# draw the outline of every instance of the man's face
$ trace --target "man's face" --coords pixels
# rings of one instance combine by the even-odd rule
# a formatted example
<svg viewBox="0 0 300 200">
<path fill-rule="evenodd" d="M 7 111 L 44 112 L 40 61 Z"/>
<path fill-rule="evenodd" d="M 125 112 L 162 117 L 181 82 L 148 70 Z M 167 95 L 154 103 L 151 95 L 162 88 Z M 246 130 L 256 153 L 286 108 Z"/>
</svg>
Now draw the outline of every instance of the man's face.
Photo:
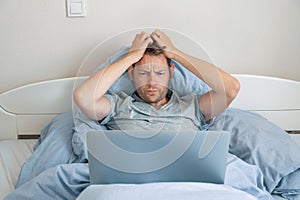
<svg viewBox="0 0 300 200">
<path fill-rule="evenodd" d="M 173 65 L 171 68 L 168 66 L 166 57 L 162 55 L 149 55 L 145 54 L 139 62 L 135 64 L 135 67 L 132 72 L 131 77 L 133 79 L 135 87 L 139 95 L 145 102 L 150 103 L 158 103 L 166 98 L 166 96 L 168 89 L 169 82 L 172 76 L 173 70 Z"/>
</svg>

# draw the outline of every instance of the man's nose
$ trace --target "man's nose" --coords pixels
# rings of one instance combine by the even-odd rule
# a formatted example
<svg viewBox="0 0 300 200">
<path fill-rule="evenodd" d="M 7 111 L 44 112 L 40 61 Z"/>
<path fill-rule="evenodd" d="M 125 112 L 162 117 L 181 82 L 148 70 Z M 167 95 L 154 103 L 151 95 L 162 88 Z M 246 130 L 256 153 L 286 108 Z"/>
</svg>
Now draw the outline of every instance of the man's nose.
<svg viewBox="0 0 300 200">
<path fill-rule="evenodd" d="M 152 72 L 149 74 L 148 81 L 150 83 L 155 83 L 156 81 L 156 77 L 154 72 Z"/>
</svg>

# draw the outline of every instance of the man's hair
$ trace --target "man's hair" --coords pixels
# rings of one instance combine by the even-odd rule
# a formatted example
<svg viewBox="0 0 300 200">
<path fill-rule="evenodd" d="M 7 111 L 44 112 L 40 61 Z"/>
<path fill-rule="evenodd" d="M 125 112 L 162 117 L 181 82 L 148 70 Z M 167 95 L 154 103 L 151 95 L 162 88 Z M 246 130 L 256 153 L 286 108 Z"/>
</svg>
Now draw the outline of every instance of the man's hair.
<svg viewBox="0 0 300 200">
<path fill-rule="evenodd" d="M 154 56 L 158 55 L 162 55 L 164 54 L 163 51 L 166 47 L 165 46 L 161 47 L 154 41 L 150 44 L 149 44 L 144 53 L 145 56 L 145 54 L 150 55 L 154 55 Z M 171 65 L 171 59 L 170 59 L 166 57 L 168 66 L 170 67 Z M 135 65 L 134 63 L 133 68 Z"/>
</svg>

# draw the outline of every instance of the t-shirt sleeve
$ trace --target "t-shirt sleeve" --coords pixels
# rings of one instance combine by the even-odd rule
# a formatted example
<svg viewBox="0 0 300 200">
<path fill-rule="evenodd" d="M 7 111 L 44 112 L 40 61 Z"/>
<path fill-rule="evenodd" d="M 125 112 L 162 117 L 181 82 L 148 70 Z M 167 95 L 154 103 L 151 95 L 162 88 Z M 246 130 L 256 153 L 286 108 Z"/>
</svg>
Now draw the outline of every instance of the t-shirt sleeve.
<svg viewBox="0 0 300 200">
<path fill-rule="evenodd" d="M 203 94 L 199 95 L 195 95 L 195 103 L 196 109 L 195 107 L 196 115 L 200 121 L 201 123 L 201 130 L 208 130 L 209 126 L 210 127 L 214 120 L 214 118 L 207 120 L 205 120 L 205 116 L 204 115 L 201 111 L 199 106 L 199 102 L 202 95 Z"/>
<path fill-rule="evenodd" d="M 99 121 L 100 125 L 106 125 L 112 118 L 116 116 L 117 112 L 120 112 L 120 107 L 123 103 L 128 97 L 127 93 L 121 92 L 117 94 L 115 93 L 106 93 L 105 96 L 108 99 L 110 103 L 110 111 L 108 115 L 100 122 Z"/>
<path fill-rule="evenodd" d="M 117 94 L 113 93 L 109 93 L 105 94 L 105 97 L 109 100 L 110 104 L 110 111 L 108 115 L 100 122 L 99 121 L 100 125 L 106 125 L 113 117 L 115 113 L 116 105 L 119 98 Z"/>
</svg>

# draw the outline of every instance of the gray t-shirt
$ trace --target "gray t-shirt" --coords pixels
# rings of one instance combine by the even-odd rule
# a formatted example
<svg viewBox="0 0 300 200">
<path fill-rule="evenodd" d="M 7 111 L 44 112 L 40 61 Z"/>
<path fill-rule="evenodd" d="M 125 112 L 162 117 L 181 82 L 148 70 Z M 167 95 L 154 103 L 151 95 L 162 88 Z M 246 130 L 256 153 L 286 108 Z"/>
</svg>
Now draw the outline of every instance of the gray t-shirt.
<svg viewBox="0 0 300 200">
<path fill-rule="evenodd" d="M 116 94 L 106 94 L 105 96 L 109 99 L 111 107 L 110 112 L 106 118 L 100 123 L 106 125 L 108 129 L 119 130 L 181 130 L 206 130 L 208 126 L 203 115 L 200 111 L 198 102 L 200 97 L 201 96 L 191 93 L 185 96 L 179 97 L 177 93 L 174 91 L 169 90 L 168 94 L 170 99 L 167 103 L 158 110 L 149 104 L 144 102 L 137 94 L 136 92 L 130 96 L 123 92 Z"/>
</svg>

